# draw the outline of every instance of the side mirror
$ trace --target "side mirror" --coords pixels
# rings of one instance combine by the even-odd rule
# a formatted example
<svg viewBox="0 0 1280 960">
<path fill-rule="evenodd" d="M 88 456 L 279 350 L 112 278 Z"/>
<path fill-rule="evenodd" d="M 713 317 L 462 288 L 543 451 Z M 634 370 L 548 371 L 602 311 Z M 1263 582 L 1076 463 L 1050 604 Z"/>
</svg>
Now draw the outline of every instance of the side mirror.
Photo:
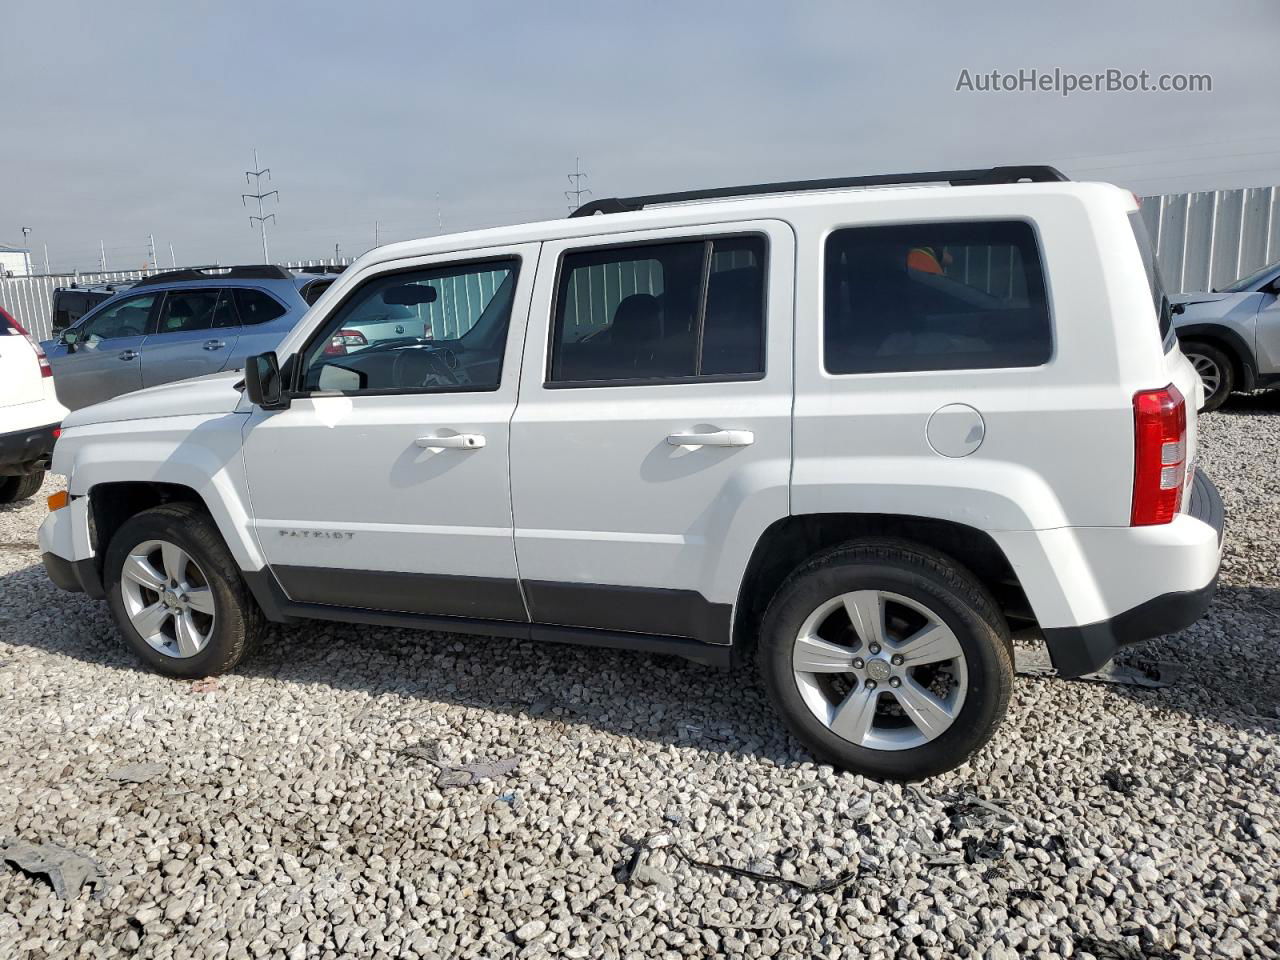
<svg viewBox="0 0 1280 960">
<path fill-rule="evenodd" d="M 74 352 L 75 346 L 79 341 L 80 337 L 80 331 L 76 329 L 65 329 L 61 335 L 61 340 L 68 348 L 68 352 Z"/>
<path fill-rule="evenodd" d="M 265 410 L 287 409 L 291 404 L 284 388 L 284 379 L 281 375 L 277 357 L 274 351 L 249 357 L 246 361 L 245 372 L 245 392 L 251 402 Z"/>
</svg>

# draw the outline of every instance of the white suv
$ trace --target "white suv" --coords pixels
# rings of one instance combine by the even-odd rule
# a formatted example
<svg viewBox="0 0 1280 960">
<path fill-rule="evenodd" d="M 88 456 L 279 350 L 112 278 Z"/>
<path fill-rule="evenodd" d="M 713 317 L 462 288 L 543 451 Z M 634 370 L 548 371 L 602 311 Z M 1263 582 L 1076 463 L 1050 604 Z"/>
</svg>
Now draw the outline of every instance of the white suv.
<svg viewBox="0 0 1280 960">
<path fill-rule="evenodd" d="M 0 307 L 0 504 L 8 504 L 31 498 L 41 487 L 60 424 L 67 411 L 57 400 L 49 361 L 42 348 L 10 314 Z"/>
<path fill-rule="evenodd" d="M 1011 634 L 1039 633 L 1064 677 L 1097 669 L 1123 644 L 1186 627 L 1209 605 L 1221 559 L 1223 516 L 1216 490 L 1194 466 L 1198 377 L 1179 351 L 1132 195 L 1110 185 L 1070 183 L 1050 168 L 1029 167 L 785 184 L 593 202 L 568 219 L 381 246 L 344 272 L 277 350 L 251 359 L 245 371 L 148 389 L 69 415 L 52 466 L 68 478 L 70 503 L 50 513 L 39 533 L 47 570 L 59 586 L 106 598 L 127 644 L 158 671 L 187 678 L 232 669 L 269 621 L 319 618 L 648 650 L 723 665 L 753 655 L 780 715 L 819 758 L 880 777 L 916 778 L 956 766 L 993 735 L 1011 695 Z M 333 337 L 371 303 L 421 306 L 434 337 L 400 335 L 337 351 Z"/>
</svg>

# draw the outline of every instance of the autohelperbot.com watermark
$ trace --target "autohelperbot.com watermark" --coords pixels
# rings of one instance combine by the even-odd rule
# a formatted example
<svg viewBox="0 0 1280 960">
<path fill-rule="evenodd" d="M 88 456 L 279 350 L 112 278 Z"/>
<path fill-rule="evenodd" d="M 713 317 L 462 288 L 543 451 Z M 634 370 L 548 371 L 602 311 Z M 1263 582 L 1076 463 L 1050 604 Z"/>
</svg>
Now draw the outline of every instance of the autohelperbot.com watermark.
<svg viewBox="0 0 1280 960">
<path fill-rule="evenodd" d="M 955 92 L 994 93 L 1056 93 L 1064 97 L 1079 93 L 1210 93 L 1213 87 L 1212 75 L 1204 73 L 1155 73 L 1145 70 L 1134 72 L 1114 68 L 1088 73 L 1068 71 L 1058 68 L 1043 70 L 1036 68 L 1020 68 L 1014 71 L 973 71 L 963 67 L 955 84 Z"/>
</svg>

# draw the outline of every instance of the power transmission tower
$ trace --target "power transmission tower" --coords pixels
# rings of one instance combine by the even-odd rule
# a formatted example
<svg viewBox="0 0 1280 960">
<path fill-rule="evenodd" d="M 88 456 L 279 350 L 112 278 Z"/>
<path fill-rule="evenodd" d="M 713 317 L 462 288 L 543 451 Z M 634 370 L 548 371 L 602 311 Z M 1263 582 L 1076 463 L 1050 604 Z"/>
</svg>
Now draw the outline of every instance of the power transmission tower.
<svg viewBox="0 0 1280 960">
<path fill-rule="evenodd" d="M 247 199 L 253 199 L 257 200 L 258 216 L 250 215 L 251 228 L 256 221 L 260 228 L 263 250 L 263 263 L 270 263 L 266 227 L 266 223 L 269 219 L 274 223 L 276 218 L 274 214 L 264 214 L 263 200 L 274 195 L 278 204 L 278 190 L 263 192 L 261 188 L 261 181 L 264 175 L 269 182 L 271 177 L 270 168 L 260 168 L 257 152 L 255 147 L 254 152 L 254 170 L 246 171 L 246 182 L 253 186 L 257 192 L 242 194 L 242 205 L 247 206 Z"/>
<path fill-rule="evenodd" d="M 573 189 L 565 191 L 565 199 L 570 201 L 569 212 L 571 213 L 581 205 L 583 195 L 592 194 L 591 190 L 581 187 L 581 182 L 589 176 L 580 170 L 580 159 L 575 156 L 575 171 L 567 175 L 569 180 L 573 185 Z"/>
</svg>

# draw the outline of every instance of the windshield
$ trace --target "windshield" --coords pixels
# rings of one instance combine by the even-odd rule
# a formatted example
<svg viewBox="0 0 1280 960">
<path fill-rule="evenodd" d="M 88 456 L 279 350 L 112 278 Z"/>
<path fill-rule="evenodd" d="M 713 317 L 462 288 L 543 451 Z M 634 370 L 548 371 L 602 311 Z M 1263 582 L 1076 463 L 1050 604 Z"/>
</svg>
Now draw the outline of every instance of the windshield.
<svg viewBox="0 0 1280 960">
<path fill-rule="evenodd" d="M 1239 279 L 1228 285 L 1218 288 L 1212 292 L 1225 293 L 1234 293 L 1249 292 L 1267 278 L 1271 274 L 1280 269 L 1280 261 L 1276 261 L 1261 268 Z"/>
<path fill-rule="evenodd" d="M 1160 334 L 1163 342 L 1168 343 L 1172 324 L 1172 313 L 1160 274 L 1155 252 L 1145 225 L 1138 211 L 1129 214 L 1130 224 L 1141 255 L 1153 304 L 1159 321 Z"/>
</svg>

